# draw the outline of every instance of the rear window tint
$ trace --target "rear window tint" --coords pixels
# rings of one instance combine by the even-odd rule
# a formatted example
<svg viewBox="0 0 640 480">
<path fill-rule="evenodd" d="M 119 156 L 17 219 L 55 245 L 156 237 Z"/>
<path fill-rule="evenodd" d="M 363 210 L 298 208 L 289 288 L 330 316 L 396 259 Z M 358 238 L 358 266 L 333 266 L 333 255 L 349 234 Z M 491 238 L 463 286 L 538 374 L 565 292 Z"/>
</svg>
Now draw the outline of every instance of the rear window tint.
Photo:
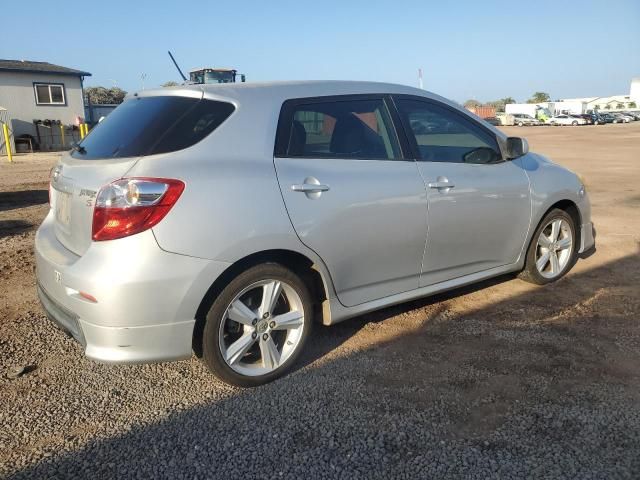
<svg viewBox="0 0 640 480">
<path fill-rule="evenodd" d="M 174 96 L 159 96 L 153 97 L 132 98 L 124 102 L 99 124 L 92 131 L 80 144 L 82 150 L 73 152 L 72 157 L 80 159 L 116 158 L 142 156 L 175 151 L 190 147 L 204 138 L 230 116 L 234 109 L 233 105 L 223 102 Z"/>
<path fill-rule="evenodd" d="M 291 119 L 285 113 L 283 122 L 288 123 L 290 131 L 285 154 L 290 157 L 392 160 L 399 157 L 399 150 L 389 113 L 382 99 L 371 99 L 353 100 L 342 99 L 298 104 L 291 107 Z"/>
</svg>

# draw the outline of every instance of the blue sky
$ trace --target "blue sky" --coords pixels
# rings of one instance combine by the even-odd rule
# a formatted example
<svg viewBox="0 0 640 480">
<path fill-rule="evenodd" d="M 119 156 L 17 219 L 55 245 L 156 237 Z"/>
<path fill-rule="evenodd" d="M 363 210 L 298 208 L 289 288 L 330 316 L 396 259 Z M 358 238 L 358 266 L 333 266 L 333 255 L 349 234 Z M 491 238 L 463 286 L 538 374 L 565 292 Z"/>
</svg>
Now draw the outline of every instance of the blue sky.
<svg viewBox="0 0 640 480">
<path fill-rule="evenodd" d="M 360 79 L 417 85 L 417 68 L 423 67 L 425 88 L 460 102 L 472 97 L 484 101 L 510 96 L 522 101 L 538 90 L 549 92 L 553 98 L 608 95 L 628 93 L 631 77 L 640 75 L 640 0 L 578 1 L 408 1 L 307 1 L 181 1 L 159 2 L 112 0 L 108 2 L 57 2 L 34 0 L 25 5 L 15 1 L 4 4 L 0 58 L 46 61 L 92 72 L 85 85 L 117 85 L 129 91 L 141 89 L 141 73 L 146 73 L 146 88 L 179 78 L 166 52 L 170 48 L 184 70 L 206 65 L 234 67 L 255 81 L 293 79 Z"/>
</svg>

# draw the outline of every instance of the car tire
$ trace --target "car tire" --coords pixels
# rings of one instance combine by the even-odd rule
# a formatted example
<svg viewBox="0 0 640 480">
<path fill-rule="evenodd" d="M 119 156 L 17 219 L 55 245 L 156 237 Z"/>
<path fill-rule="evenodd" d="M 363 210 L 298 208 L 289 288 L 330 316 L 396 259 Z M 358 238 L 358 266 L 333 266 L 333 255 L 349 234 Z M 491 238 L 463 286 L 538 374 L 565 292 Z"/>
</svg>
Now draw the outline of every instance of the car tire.
<svg viewBox="0 0 640 480">
<path fill-rule="evenodd" d="M 522 122 L 518 122 L 517 125 L 519 127 L 523 127 L 524 124 Z"/>
<path fill-rule="evenodd" d="M 300 355 L 312 329 L 313 321 L 313 304 L 309 290 L 304 282 L 297 274 L 277 263 L 265 263 L 250 268 L 237 276 L 221 291 L 207 313 L 202 340 L 203 360 L 212 373 L 224 382 L 239 387 L 255 387 L 272 381 L 287 373 Z M 300 319 L 295 318 L 295 312 L 301 313 Z M 277 324 L 279 316 L 284 323 Z"/>
<path fill-rule="evenodd" d="M 556 281 L 566 274 L 576 262 L 578 241 L 576 226 L 573 218 L 564 210 L 553 208 L 540 222 L 531 240 L 525 259 L 525 267 L 519 275 L 521 279 L 534 284 L 542 285 Z"/>
<path fill-rule="evenodd" d="M 573 121 L 571 125 L 573 126 L 577 126 L 578 124 L 578 122 L 577 121 Z"/>
</svg>

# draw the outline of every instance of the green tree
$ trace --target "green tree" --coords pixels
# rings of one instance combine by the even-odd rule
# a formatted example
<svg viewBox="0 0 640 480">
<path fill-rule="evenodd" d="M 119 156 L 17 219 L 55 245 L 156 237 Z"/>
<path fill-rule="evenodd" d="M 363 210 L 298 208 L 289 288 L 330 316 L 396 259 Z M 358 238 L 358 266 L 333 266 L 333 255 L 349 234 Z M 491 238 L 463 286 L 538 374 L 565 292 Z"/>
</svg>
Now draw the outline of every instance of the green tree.
<svg viewBox="0 0 640 480">
<path fill-rule="evenodd" d="M 617 104 L 617 109 L 622 109 L 624 108 L 624 104 L 620 103 Z"/>
<path fill-rule="evenodd" d="M 538 103 L 549 102 L 551 97 L 548 93 L 544 92 L 535 92 L 531 98 L 526 102 L 532 104 Z"/>
<path fill-rule="evenodd" d="M 466 108 L 471 108 L 480 106 L 483 104 L 479 101 L 474 99 L 470 99 L 466 101 L 465 101 L 463 105 Z"/>
<path fill-rule="evenodd" d="M 163 87 L 169 87 L 178 86 L 179 84 L 178 82 L 172 81 L 168 81 L 161 85 Z"/>
<path fill-rule="evenodd" d="M 636 108 L 637 106 L 636 102 L 634 101 L 633 101 L 628 104 L 628 108 Z"/>
<path fill-rule="evenodd" d="M 508 104 L 516 103 L 515 99 L 512 97 L 506 97 L 501 99 L 489 102 L 487 104 L 495 108 L 497 112 L 504 112 L 505 110 L 505 105 Z"/>
<path fill-rule="evenodd" d="M 127 92 L 117 87 L 108 88 L 100 86 L 95 87 L 90 87 L 85 89 L 85 93 L 91 104 L 119 104 L 123 102 Z"/>
</svg>

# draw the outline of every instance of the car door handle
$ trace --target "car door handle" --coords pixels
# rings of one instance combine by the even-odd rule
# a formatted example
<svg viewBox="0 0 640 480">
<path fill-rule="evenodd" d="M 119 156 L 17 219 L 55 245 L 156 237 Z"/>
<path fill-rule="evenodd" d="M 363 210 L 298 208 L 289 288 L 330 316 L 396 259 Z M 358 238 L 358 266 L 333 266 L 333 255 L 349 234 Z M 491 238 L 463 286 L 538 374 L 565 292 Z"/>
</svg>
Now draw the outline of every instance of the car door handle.
<svg viewBox="0 0 640 480">
<path fill-rule="evenodd" d="M 428 187 L 430 188 L 437 189 L 442 189 L 453 188 L 455 185 L 447 181 L 436 181 L 438 182 L 428 183 Z"/>
<path fill-rule="evenodd" d="M 331 189 L 328 185 L 320 184 L 313 184 L 305 183 L 303 184 L 297 184 L 291 185 L 291 190 L 297 192 L 314 193 L 325 192 Z"/>
</svg>

